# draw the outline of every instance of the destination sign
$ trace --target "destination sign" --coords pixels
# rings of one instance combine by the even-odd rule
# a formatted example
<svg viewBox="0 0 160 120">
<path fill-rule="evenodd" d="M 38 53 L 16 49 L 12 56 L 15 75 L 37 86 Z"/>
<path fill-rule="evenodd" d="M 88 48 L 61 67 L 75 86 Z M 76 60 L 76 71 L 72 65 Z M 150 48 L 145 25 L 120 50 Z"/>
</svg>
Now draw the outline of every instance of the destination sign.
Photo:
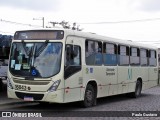
<svg viewBox="0 0 160 120">
<path fill-rule="evenodd" d="M 31 30 L 27 31 L 17 31 L 14 36 L 14 39 L 17 40 L 58 40 L 63 39 L 64 35 L 64 31 L 60 30 Z"/>
</svg>

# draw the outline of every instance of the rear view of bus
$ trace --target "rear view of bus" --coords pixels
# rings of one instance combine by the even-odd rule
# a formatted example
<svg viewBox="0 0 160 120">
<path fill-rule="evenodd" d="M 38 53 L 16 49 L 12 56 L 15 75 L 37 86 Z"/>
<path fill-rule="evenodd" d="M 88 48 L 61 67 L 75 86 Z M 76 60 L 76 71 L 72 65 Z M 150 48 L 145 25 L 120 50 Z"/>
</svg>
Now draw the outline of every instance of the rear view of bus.
<svg viewBox="0 0 160 120">
<path fill-rule="evenodd" d="M 63 47 L 64 31 L 62 30 L 30 30 L 28 31 L 17 31 L 14 36 L 14 39 L 12 43 L 10 57 L 9 66 L 7 87 L 8 95 L 9 98 L 14 98 L 21 99 L 29 101 L 38 101 L 53 102 L 57 102 L 62 103 L 63 101 L 63 95 L 64 89 L 61 89 L 65 86 L 62 79 L 64 66 L 62 62 L 62 58 L 63 54 L 62 53 Z"/>
</svg>

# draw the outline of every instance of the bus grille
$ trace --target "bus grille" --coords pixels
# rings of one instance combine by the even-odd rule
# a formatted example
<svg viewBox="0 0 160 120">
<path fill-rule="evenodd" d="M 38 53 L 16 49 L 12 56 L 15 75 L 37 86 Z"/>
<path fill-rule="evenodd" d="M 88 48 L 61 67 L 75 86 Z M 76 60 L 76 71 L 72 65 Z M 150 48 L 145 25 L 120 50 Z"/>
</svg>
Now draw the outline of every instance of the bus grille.
<svg viewBox="0 0 160 120">
<path fill-rule="evenodd" d="M 50 83 L 49 81 L 36 81 L 22 80 L 18 80 L 14 79 L 12 80 L 16 83 L 22 84 L 35 85 L 46 85 Z"/>
<path fill-rule="evenodd" d="M 34 100 L 42 100 L 44 96 L 44 94 L 35 94 L 27 93 L 15 92 L 16 96 L 21 99 L 24 99 L 24 97 L 33 97 Z"/>
</svg>

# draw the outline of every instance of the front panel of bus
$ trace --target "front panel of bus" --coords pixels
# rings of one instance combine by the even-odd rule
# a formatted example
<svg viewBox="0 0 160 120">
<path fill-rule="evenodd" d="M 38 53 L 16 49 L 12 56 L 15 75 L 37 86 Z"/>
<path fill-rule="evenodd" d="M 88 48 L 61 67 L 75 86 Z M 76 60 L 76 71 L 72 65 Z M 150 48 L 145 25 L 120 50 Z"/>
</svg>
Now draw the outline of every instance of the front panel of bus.
<svg viewBox="0 0 160 120">
<path fill-rule="evenodd" d="M 15 34 L 14 39 L 12 43 L 11 50 L 9 65 L 8 80 L 7 91 L 8 89 L 8 97 L 11 98 L 16 98 L 25 100 L 30 101 L 36 101 L 57 102 L 61 103 L 63 102 L 63 98 L 64 90 L 63 73 L 64 69 L 63 60 L 64 55 L 63 54 L 64 47 L 63 43 L 65 42 L 64 39 L 64 31 L 60 30 L 34 30 L 30 31 L 17 31 Z"/>
</svg>

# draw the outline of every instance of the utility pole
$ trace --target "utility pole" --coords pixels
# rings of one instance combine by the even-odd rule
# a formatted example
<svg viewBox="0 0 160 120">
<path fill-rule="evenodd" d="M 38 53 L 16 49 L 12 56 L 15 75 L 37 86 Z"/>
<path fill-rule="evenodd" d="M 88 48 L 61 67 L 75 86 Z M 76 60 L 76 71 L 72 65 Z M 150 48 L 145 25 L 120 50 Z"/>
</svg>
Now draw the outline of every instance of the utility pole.
<svg viewBox="0 0 160 120">
<path fill-rule="evenodd" d="M 44 29 L 44 17 L 40 18 L 33 18 L 33 20 L 42 20 L 42 26 Z"/>
<path fill-rule="evenodd" d="M 44 27 L 44 17 L 42 17 L 43 25 L 43 29 Z"/>
</svg>

